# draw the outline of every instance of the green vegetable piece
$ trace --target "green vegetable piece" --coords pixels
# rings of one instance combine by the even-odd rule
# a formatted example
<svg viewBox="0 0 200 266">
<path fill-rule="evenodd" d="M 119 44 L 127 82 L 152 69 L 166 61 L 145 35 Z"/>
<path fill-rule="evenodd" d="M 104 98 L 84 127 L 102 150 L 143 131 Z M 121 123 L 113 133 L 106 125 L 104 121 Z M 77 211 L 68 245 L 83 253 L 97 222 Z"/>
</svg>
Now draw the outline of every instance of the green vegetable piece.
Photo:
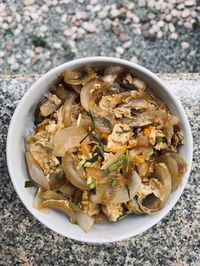
<svg viewBox="0 0 200 266">
<path fill-rule="evenodd" d="M 112 186 L 116 186 L 117 183 L 117 179 L 113 178 L 115 179 L 112 179 L 111 184 Z"/>
<path fill-rule="evenodd" d="M 91 119 L 92 127 L 93 131 L 95 128 L 95 121 L 93 115 L 91 111 L 88 111 L 87 114 L 90 118 Z"/>
<path fill-rule="evenodd" d="M 91 183 L 90 182 L 89 187 L 91 190 L 95 188 L 96 187 L 95 183 Z"/>
<path fill-rule="evenodd" d="M 116 220 L 120 221 L 128 216 L 128 214 L 125 214 L 121 216 Z"/>
<path fill-rule="evenodd" d="M 158 144 L 164 142 L 164 139 L 162 137 L 158 136 L 156 138 L 156 143 Z"/>
<path fill-rule="evenodd" d="M 103 159 L 105 157 L 102 143 L 100 142 L 99 141 L 97 148 L 97 149 L 99 153 L 102 157 Z"/>
<path fill-rule="evenodd" d="M 87 159 L 86 162 L 93 163 L 97 161 L 99 156 L 99 154 L 95 154 L 91 159 Z"/>
<path fill-rule="evenodd" d="M 24 187 L 26 188 L 33 187 L 37 187 L 37 184 L 30 180 L 26 181 L 25 182 Z"/>
<path fill-rule="evenodd" d="M 125 154 L 124 163 L 124 168 L 125 172 L 128 172 L 129 166 L 129 151 L 127 150 Z"/>
<path fill-rule="evenodd" d="M 110 172 L 115 170 L 119 168 L 121 166 L 122 162 L 123 161 L 117 161 L 117 162 L 109 166 L 108 169 Z"/>
<path fill-rule="evenodd" d="M 113 126 L 109 119 L 105 117 L 104 119 L 103 117 L 103 122 L 105 126 L 107 126 L 112 132 Z"/>
<path fill-rule="evenodd" d="M 85 159 L 81 159 L 83 160 L 79 161 L 76 167 L 77 171 L 78 169 L 79 171 L 86 162 L 86 160 Z"/>
<path fill-rule="evenodd" d="M 92 182 L 92 178 L 93 177 L 89 176 L 87 178 L 87 185 L 90 185 Z"/>
</svg>

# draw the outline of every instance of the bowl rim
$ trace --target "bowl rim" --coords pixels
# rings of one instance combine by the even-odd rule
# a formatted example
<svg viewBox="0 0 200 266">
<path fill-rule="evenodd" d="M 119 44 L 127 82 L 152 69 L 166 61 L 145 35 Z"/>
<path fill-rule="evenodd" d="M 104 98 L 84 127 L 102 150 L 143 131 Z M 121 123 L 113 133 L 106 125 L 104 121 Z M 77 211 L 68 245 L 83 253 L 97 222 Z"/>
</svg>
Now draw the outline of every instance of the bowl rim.
<svg viewBox="0 0 200 266">
<path fill-rule="evenodd" d="M 156 224 L 167 215 L 177 202 L 182 194 L 184 189 L 186 185 L 191 171 L 193 152 L 193 141 L 191 129 L 189 122 L 182 105 L 173 92 L 169 90 L 163 81 L 155 74 L 149 70 L 144 67 L 124 59 L 116 58 L 112 57 L 96 56 L 94 57 L 88 57 L 76 59 L 60 65 L 52 69 L 43 75 L 33 83 L 26 93 L 23 96 L 16 107 L 9 126 L 7 137 L 6 151 L 7 163 L 9 174 L 13 185 L 18 196 L 28 211 L 41 223 L 48 228 L 62 236 L 70 238 L 81 242 L 88 243 L 107 243 L 125 240 L 140 234 L 149 229 Z M 107 239 L 94 241 L 87 238 L 85 240 L 70 234 L 63 234 L 52 226 L 46 225 L 40 218 L 35 215 L 22 198 L 21 194 L 18 189 L 17 184 L 15 177 L 15 173 L 13 172 L 11 155 L 12 153 L 12 143 L 13 139 L 12 137 L 14 126 L 16 119 L 22 108 L 32 91 L 52 75 L 63 71 L 68 68 L 76 68 L 76 65 L 82 65 L 93 64 L 96 63 L 106 63 L 124 65 L 125 67 L 134 69 L 148 76 L 153 80 L 157 82 L 174 101 L 177 106 L 177 108 L 180 112 L 186 128 L 188 139 L 190 150 L 189 148 L 187 171 L 184 177 L 183 183 L 181 188 L 179 191 L 177 198 L 174 202 L 170 202 L 164 214 L 160 215 L 156 221 L 153 220 L 139 228 L 137 233 L 128 233 L 110 240 Z"/>
</svg>

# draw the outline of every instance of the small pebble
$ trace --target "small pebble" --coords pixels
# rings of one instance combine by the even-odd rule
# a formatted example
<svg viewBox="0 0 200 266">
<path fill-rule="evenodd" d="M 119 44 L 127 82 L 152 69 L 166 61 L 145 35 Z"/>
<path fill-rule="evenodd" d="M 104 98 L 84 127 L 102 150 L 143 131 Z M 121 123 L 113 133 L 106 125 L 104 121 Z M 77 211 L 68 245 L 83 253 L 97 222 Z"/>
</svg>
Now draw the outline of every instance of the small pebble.
<svg viewBox="0 0 200 266">
<path fill-rule="evenodd" d="M 122 55 L 124 52 L 124 48 L 119 46 L 120 47 L 118 47 L 115 49 L 117 53 L 117 54 Z"/>
<path fill-rule="evenodd" d="M 107 18 L 107 20 L 106 18 L 103 22 L 103 26 L 105 27 L 105 30 L 109 31 L 110 30 L 112 25 L 112 21 L 111 20 Z"/>
<path fill-rule="evenodd" d="M 53 48 L 58 49 L 58 50 L 62 48 L 62 45 L 60 43 L 56 42 L 54 43 L 53 44 Z"/>
<path fill-rule="evenodd" d="M 157 38 L 159 39 L 163 37 L 163 34 L 160 30 L 157 34 Z"/>
<path fill-rule="evenodd" d="M 124 33 L 120 33 L 118 39 L 119 37 L 120 42 L 124 42 L 127 41 L 128 38 L 127 37 Z"/>
<path fill-rule="evenodd" d="M 94 24 L 95 23 L 89 22 L 84 22 L 82 25 L 85 30 L 92 33 L 92 32 L 96 32 L 96 28 Z"/>
<path fill-rule="evenodd" d="M 185 28 L 190 29 L 192 29 L 193 28 L 191 23 L 186 21 L 187 22 L 183 22 L 185 23 L 183 24 Z"/>
<path fill-rule="evenodd" d="M 140 7 L 144 7 L 146 5 L 146 1 L 144 0 L 138 0 L 138 6 Z"/>
<path fill-rule="evenodd" d="M 190 43 L 183 41 L 185 42 L 181 42 L 181 48 L 185 50 L 186 49 L 188 49 L 190 45 L 188 44 Z"/>
<path fill-rule="evenodd" d="M 98 13 L 98 17 L 101 19 L 103 19 L 107 17 L 108 17 L 108 11 L 103 10 Z"/>
<path fill-rule="evenodd" d="M 135 56 L 134 56 L 129 60 L 132 62 L 136 64 L 138 64 L 138 58 Z"/>
<path fill-rule="evenodd" d="M 35 2 L 35 0 L 24 0 L 24 5 L 29 6 L 34 4 Z"/>
<path fill-rule="evenodd" d="M 192 0 L 188 0 L 184 2 L 184 5 L 187 7 L 191 7 L 195 5 L 196 5 L 196 1 Z"/>
<path fill-rule="evenodd" d="M 178 38 L 178 34 L 175 32 L 174 32 L 170 35 L 170 39 L 175 40 L 179 39 Z"/>
<path fill-rule="evenodd" d="M 120 14 L 119 10 L 115 9 L 110 11 L 110 16 L 112 19 L 118 17 Z"/>
<path fill-rule="evenodd" d="M 160 28 L 164 27 L 165 24 L 164 21 L 160 20 L 157 24 L 159 28 L 160 26 Z"/>
<path fill-rule="evenodd" d="M 190 16 L 190 10 L 189 9 L 185 9 L 181 12 L 183 13 L 181 14 L 183 18 L 188 18 L 186 17 Z"/>
<path fill-rule="evenodd" d="M 168 26 L 169 28 L 170 33 L 171 32 L 175 32 L 175 26 L 171 23 L 170 22 Z"/>
</svg>

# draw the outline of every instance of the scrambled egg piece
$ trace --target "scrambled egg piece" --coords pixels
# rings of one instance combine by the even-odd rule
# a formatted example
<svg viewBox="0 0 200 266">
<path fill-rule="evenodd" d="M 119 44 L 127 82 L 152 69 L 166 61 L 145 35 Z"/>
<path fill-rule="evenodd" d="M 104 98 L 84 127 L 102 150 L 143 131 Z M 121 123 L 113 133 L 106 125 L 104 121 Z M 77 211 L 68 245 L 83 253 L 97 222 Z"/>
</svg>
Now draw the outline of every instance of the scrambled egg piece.
<svg viewBox="0 0 200 266">
<path fill-rule="evenodd" d="M 121 204 L 117 203 L 112 203 L 102 206 L 102 210 L 106 215 L 110 221 L 116 221 L 119 217 L 123 215 L 123 208 Z"/>
<path fill-rule="evenodd" d="M 91 200 L 90 202 L 88 195 L 90 194 L 86 191 L 84 191 L 82 195 L 82 200 L 80 206 L 84 213 L 88 214 L 89 216 L 98 215 L 100 213 L 100 209 L 98 204 L 94 203 Z"/>
<path fill-rule="evenodd" d="M 118 123 L 119 124 L 115 124 L 112 134 L 109 135 L 108 138 L 107 148 L 110 148 L 116 146 L 127 144 L 128 142 L 131 138 L 131 131 L 130 127 L 126 124 Z"/>
<path fill-rule="evenodd" d="M 51 114 L 60 106 L 61 102 L 61 100 L 55 95 L 53 95 L 47 98 L 49 99 L 43 103 L 40 107 L 40 111 L 43 117 L 44 115 L 45 117 L 50 115 Z"/>
</svg>

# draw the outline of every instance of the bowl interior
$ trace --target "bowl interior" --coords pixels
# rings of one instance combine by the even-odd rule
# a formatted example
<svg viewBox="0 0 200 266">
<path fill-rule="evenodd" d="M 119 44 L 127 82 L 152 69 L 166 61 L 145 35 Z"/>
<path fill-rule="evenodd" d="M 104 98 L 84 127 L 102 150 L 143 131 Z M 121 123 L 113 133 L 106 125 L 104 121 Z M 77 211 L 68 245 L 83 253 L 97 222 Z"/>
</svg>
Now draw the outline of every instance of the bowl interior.
<svg viewBox="0 0 200 266">
<path fill-rule="evenodd" d="M 181 105 L 174 95 L 160 80 L 157 76 L 144 68 L 124 60 L 111 58 L 94 58 L 96 57 L 76 60 L 62 65 L 49 72 L 37 81 L 28 91 L 20 102 L 14 114 L 10 125 L 7 142 L 7 161 L 10 174 L 14 187 L 20 198 L 26 207 L 38 220 L 51 229 L 64 236 L 74 239 L 82 241 L 98 243 L 115 241 L 125 239 L 136 235 L 151 227 L 165 216 L 175 204 L 180 196 L 186 184 L 190 171 L 192 159 L 192 136 L 188 120 Z M 185 144 L 181 146 L 179 151 L 183 156 L 187 162 L 188 168 L 181 185 L 176 191 L 172 193 L 164 208 L 158 214 L 150 216 L 141 216 L 131 215 L 122 221 L 114 223 L 109 223 L 98 225 L 94 225 L 90 232 L 86 234 L 76 225 L 71 224 L 66 216 L 61 213 L 52 210 L 47 214 L 42 213 L 32 207 L 32 203 L 35 192 L 35 189 L 30 189 L 24 188 L 24 182 L 28 177 L 24 155 L 24 138 L 32 131 L 33 125 L 34 110 L 37 104 L 47 91 L 50 86 L 65 69 L 72 69 L 84 66 L 105 66 L 113 64 L 121 65 L 128 68 L 131 73 L 145 81 L 148 85 L 168 106 L 173 114 L 177 115 L 180 119 L 180 126 L 184 133 L 185 139 Z"/>
</svg>

